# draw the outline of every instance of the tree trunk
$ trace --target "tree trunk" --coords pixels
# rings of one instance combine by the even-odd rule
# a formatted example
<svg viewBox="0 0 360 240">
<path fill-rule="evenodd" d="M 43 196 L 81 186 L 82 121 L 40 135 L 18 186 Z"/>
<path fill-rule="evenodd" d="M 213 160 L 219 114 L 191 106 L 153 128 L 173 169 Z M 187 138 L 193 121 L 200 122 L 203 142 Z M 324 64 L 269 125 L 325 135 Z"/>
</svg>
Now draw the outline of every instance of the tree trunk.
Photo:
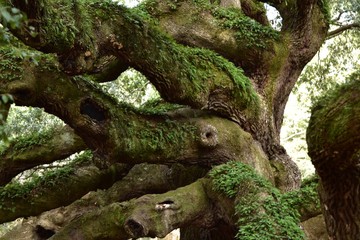
<svg viewBox="0 0 360 240">
<path fill-rule="evenodd" d="M 259 238 L 260 231 L 265 240 L 284 235 L 295 240 L 303 236 L 298 227 L 300 213 L 315 206 L 312 193 L 309 202 L 303 200 L 309 196 L 300 188 L 300 172 L 280 144 L 279 135 L 286 101 L 302 69 L 318 50 L 325 39 L 328 28 L 327 10 L 321 1 L 310 0 L 266 1 L 245 0 L 237 1 L 146 1 L 139 6 L 131 9 L 103 0 L 38 0 L 34 1 L 0 0 L 3 11 L 15 7 L 24 12 L 29 18 L 14 27 L 6 22 L 8 42 L 0 46 L 0 92 L 11 94 L 17 105 L 40 107 L 63 120 L 69 126 L 55 131 L 60 137 L 47 136 L 45 140 L 28 141 L 19 151 L 17 140 L 1 153 L 0 172 L 7 174 L 0 178 L 1 184 L 5 184 L 19 172 L 43 164 L 52 162 L 75 152 L 86 149 L 92 151 L 92 159 L 78 168 L 91 166 L 92 171 L 84 176 L 69 172 L 67 184 L 60 180 L 71 199 L 61 193 L 62 189 L 44 188 L 41 197 L 37 194 L 42 185 L 35 182 L 26 193 L 26 201 L 38 206 L 24 216 L 42 214 L 30 224 L 35 233 L 52 235 L 51 239 L 126 239 L 144 236 L 164 236 L 175 228 L 182 229 L 183 238 L 212 239 L 242 237 Z M 161 105 L 138 108 L 119 102 L 101 89 L 100 82 L 112 81 L 128 66 L 138 70 L 155 86 L 163 100 L 170 104 L 170 108 Z M 5 203 L 0 221 L 8 221 L 20 216 L 24 199 L 14 199 L 11 189 L 23 192 L 10 183 L 0 190 L 0 201 Z M 271 28 L 262 2 L 267 2 L 278 9 L 283 19 L 283 27 L 280 32 Z M 61 208 L 82 195 L 99 187 L 108 189 L 89 194 L 65 207 Z M 12 215 L 12 203 L 20 202 Z M 82 186 L 80 190 L 75 194 L 76 186 Z M 42 159 L 39 154 L 48 154 Z"/>
<path fill-rule="evenodd" d="M 312 115 L 307 134 L 307 139 L 309 147 L 309 154 L 321 180 L 319 189 L 322 206 L 328 232 L 331 239 L 358 239 L 360 236 L 360 223 L 359 184 L 359 170 L 358 166 L 360 145 L 360 103 L 360 83 L 358 79 L 352 79 L 351 82 L 340 87 L 324 98 L 313 108 Z"/>
</svg>

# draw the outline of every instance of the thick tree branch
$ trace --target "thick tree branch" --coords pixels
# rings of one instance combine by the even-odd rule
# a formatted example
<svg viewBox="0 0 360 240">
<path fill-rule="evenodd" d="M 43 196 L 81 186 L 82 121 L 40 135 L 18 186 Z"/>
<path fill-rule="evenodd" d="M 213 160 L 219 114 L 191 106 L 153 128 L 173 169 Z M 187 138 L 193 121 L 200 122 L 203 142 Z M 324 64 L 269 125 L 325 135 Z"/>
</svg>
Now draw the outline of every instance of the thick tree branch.
<svg viewBox="0 0 360 240">
<path fill-rule="evenodd" d="M 125 178 L 116 183 L 108 190 L 91 193 L 65 208 L 59 208 L 43 214 L 36 219 L 30 219 L 23 223 L 21 227 L 9 233 L 4 238 L 19 238 L 30 235 L 34 238 L 43 231 L 55 234 L 54 239 L 60 238 L 83 239 L 102 239 L 105 235 L 109 239 L 125 239 L 131 236 L 163 236 L 172 229 L 189 225 L 189 220 L 193 227 L 206 228 L 221 228 L 221 223 L 229 224 L 234 218 L 233 206 L 233 199 L 229 199 L 223 195 L 213 190 L 213 186 L 208 179 L 201 180 L 206 189 L 200 191 L 198 196 L 198 187 L 194 187 L 197 183 L 160 195 L 147 195 L 135 200 L 119 204 L 115 202 L 127 200 L 132 197 L 137 197 L 147 192 L 163 192 L 195 180 L 187 178 L 185 183 L 181 173 L 187 172 L 186 175 L 192 174 L 195 169 L 185 169 L 180 166 L 172 166 L 171 168 L 164 166 L 146 165 L 142 164 L 134 167 Z M 302 213 L 304 218 L 315 213 L 309 212 L 316 205 L 313 201 L 313 189 L 309 190 L 307 184 L 299 191 L 287 194 L 288 201 Z M 82 221 L 86 221 L 86 226 L 95 215 L 100 219 L 108 219 L 101 222 L 113 222 L 115 215 L 118 220 L 107 227 L 114 230 L 98 229 L 98 234 L 94 234 L 88 226 L 80 227 Z M 238 199 L 251 195 L 251 191 L 247 191 L 247 184 L 240 184 L 239 188 L 243 190 L 239 191 Z M 211 207 L 204 208 L 204 202 L 198 203 L 202 206 L 197 206 L 198 200 L 206 198 Z M 269 193 L 260 193 L 262 197 L 253 199 L 261 204 Z M 193 198 L 192 203 L 189 208 L 188 200 Z M 233 235 L 236 227 L 232 225 L 232 231 Z M 262 213 L 262 209 L 256 209 L 256 212 Z M 116 224 L 116 229 L 113 229 L 112 224 Z M 118 234 L 116 238 L 112 234 Z M 95 224 L 92 228 L 97 228 Z"/>
<path fill-rule="evenodd" d="M 144 13 L 134 10 L 130 10 L 116 5 L 112 3 L 96 2 L 89 4 L 80 1 L 76 3 L 76 12 L 64 7 L 67 11 L 56 13 L 62 17 L 71 18 L 77 27 L 81 28 L 86 27 L 83 31 L 88 32 L 90 36 L 72 33 L 71 28 L 60 21 L 56 22 L 40 14 L 47 11 L 41 9 L 51 9 L 55 3 L 47 2 L 39 5 L 30 3 L 25 4 L 14 1 L 15 6 L 26 12 L 33 18 L 42 22 L 43 26 L 37 26 L 39 34 L 35 39 L 27 35 L 25 31 L 17 33 L 26 43 L 43 51 L 51 50 L 57 53 L 63 68 L 69 73 L 75 74 L 83 72 L 93 72 L 97 65 L 97 61 L 107 55 L 114 55 L 126 62 L 136 69 L 142 72 L 156 87 L 165 100 L 172 102 L 189 105 L 196 108 L 206 108 L 213 109 L 218 112 L 241 123 L 248 131 L 252 126 L 260 128 L 258 112 L 261 111 L 261 105 L 249 79 L 238 69 L 227 61 L 209 51 L 184 47 L 175 43 L 155 27 L 152 22 L 143 17 Z M 56 29 L 66 35 L 64 41 L 52 41 L 46 36 L 58 33 Z M 81 23 L 85 16 L 98 21 Z M 139 45 L 147 51 L 138 52 Z M 84 17 L 76 17 L 79 11 Z M 68 2 L 64 1 L 61 6 L 67 6 Z M 77 46 L 88 42 L 86 46 L 81 47 Z M 63 43 L 62 46 L 55 45 L 59 42 Z"/>
<path fill-rule="evenodd" d="M 327 33 L 327 39 L 330 39 L 342 33 L 347 30 L 355 29 L 360 28 L 360 23 L 354 23 L 346 25 L 345 25 L 338 28 L 334 30 Z"/>
<path fill-rule="evenodd" d="M 276 38 L 277 34 L 269 26 L 265 10 L 262 5 L 251 0 L 243 1 L 220 1 L 220 7 L 218 2 L 213 3 L 210 1 L 199 2 L 186 0 L 178 1 L 174 6 L 163 0 L 159 0 L 154 2 L 145 2 L 139 8 L 145 9 L 151 16 L 158 20 L 161 28 L 171 35 L 178 42 L 185 45 L 205 48 L 213 50 L 231 61 L 245 70 L 247 75 L 253 78 L 260 78 L 261 68 L 268 57 L 265 55 L 271 55 L 273 51 L 272 43 Z M 226 8 L 234 7 L 230 10 Z"/>
<path fill-rule="evenodd" d="M 34 183 L 26 183 L 23 185 L 16 183 L 10 184 L 0 189 L 1 206 L 0 209 L 0 223 L 11 221 L 21 217 L 26 217 L 36 215 L 48 210 L 69 204 L 90 191 L 111 186 L 116 180 L 118 180 L 126 174 L 129 169 L 127 165 L 115 165 L 106 170 L 100 170 L 93 166 L 88 166 L 84 167 L 78 166 L 72 166 L 71 173 L 62 173 L 60 172 L 55 175 L 48 177 L 44 177 L 44 179 Z"/>
<path fill-rule="evenodd" d="M 143 162 L 162 163 L 178 162 L 183 163 L 210 165 L 237 159 L 253 164 L 259 161 L 258 155 L 262 156 L 264 161 L 259 164 L 261 171 L 268 175 L 269 165 L 251 136 L 242 130 L 233 122 L 210 116 L 205 113 L 192 112 L 193 116 L 179 116 L 172 118 L 166 115 L 143 113 L 124 105 L 120 105 L 114 100 L 99 90 L 97 85 L 81 77 L 70 77 L 59 70 L 55 60 L 51 56 L 38 53 L 35 57 L 39 63 L 14 56 L 14 48 L 5 47 L 1 51 L 2 55 L 12 59 L 12 68 L 8 69 L 5 61 L 0 78 L 0 91 L 12 94 L 17 104 L 44 107 L 46 111 L 63 119 L 81 137 L 88 147 L 94 150 L 95 160 L 100 159 L 99 165 L 106 164 L 106 160 L 112 162 L 139 163 Z M 20 49 L 26 53 L 35 53 Z M 17 68 L 16 72 L 11 69 Z M 10 79 L 9 74 L 14 76 Z"/>
<path fill-rule="evenodd" d="M 81 138 L 76 135 L 70 127 L 61 127 L 60 128 L 47 131 L 40 134 L 34 133 L 35 136 L 30 136 L 23 138 L 18 138 L 11 142 L 8 148 L 3 151 L 0 155 L 0 186 L 6 184 L 15 176 L 23 171 L 39 165 L 52 163 L 54 161 L 63 159 L 75 153 L 87 148 L 81 139 Z"/>
<path fill-rule="evenodd" d="M 304 66 L 311 60 L 325 40 L 326 35 L 329 27 L 329 23 L 327 18 L 329 14 L 328 9 L 326 6 L 326 1 L 319 1 L 311 0 L 299 1 L 287 1 L 283 9 L 278 9 L 283 17 L 283 22 L 282 33 L 285 38 L 283 39 L 285 44 L 283 47 L 288 46 L 277 52 L 277 57 L 273 63 L 272 71 L 277 80 L 273 97 L 274 117 L 276 130 L 280 133 L 285 106 L 289 95 Z M 274 89 L 267 83 L 265 89 Z M 281 60 L 280 69 L 275 65 L 278 65 Z"/>
<path fill-rule="evenodd" d="M 215 218 L 209 210 L 211 207 L 211 200 L 207 198 L 206 191 L 203 185 L 205 180 L 201 180 L 182 188 L 159 195 L 146 195 L 125 203 L 115 203 L 96 211 L 86 214 L 68 225 L 50 239 L 127 239 L 133 237 L 137 238 L 143 236 L 165 236 L 174 229 L 181 227 L 184 224 L 196 223 L 201 225 L 208 224 L 212 224 Z M 192 204 L 187 204 L 190 199 Z"/>
<path fill-rule="evenodd" d="M 3 239 L 21 239 L 28 236 L 32 238 L 36 239 L 39 234 L 36 229 L 44 229 L 50 232 L 56 233 L 62 228 L 78 217 L 116 202 L 121 202 L 147 194 L 152 193 L 162 193 L 189 184 L 207 173 L 206 169 L 202 170 L 197 167 L 186 167 L 176 164 L 171 166 L 159 165 L 140 164 L 133 167 L 125 177 L 117 182 L 107 190 L 98 190 L 95 192 L 91 192 L 68 206 L 56 209 L 46 212 L 35 218 L 31 218 L 25 221 L 16 229 L 7 234 Z"/>
<path fill-rule="evenodd" d="M 128 63 L 124 62 L 124 60 L 122 59 L 118 59 L 113 56 L 108 58 L 106 62 L 101 68 L 98 73 L 95 73 L 91 75 L 91 79 L 97 82 L 108 82 L 116 80 L 121 74 L 122 73 L 128 69 L 129 67 Z"/>
</svg>

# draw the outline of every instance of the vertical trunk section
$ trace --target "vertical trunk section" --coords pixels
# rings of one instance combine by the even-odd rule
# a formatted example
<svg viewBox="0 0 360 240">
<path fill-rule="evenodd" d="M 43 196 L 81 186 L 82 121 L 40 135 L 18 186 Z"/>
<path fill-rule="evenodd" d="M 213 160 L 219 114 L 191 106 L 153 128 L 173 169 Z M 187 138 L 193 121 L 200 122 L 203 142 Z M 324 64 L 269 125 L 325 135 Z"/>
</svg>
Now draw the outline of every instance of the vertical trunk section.
<svg viewBox="0 0 360 240">
<path fill-rule="evenodd" d="M 319 188 L 323 211 L 330 239 L 360 239 L 360 204 L 359 199 L 360 187 L 360 173 L 359 169 L 360 149 L 360 80 L 354 79 L 353 81 L 340 87 L 319 101 L 313 109 L 307 132 L 307 138 L 309 154 L 320 178 L 320 190 Z"/>
<path fill-rule="evenodd" d="M 349 171 L 347 176 L 342 176 L 340 180 L 334 176 L 333 181 L 326 180 L 321 182 L 319 189 L 319 192 L 328 233 L 330 237 L 329 239 L 346 240 L 351 240 L 360 239 L 360 206 L 359 197 L 360 184 L 358 177 L 353 177 L 359 174 L 354 171 Z"/>
</svg>

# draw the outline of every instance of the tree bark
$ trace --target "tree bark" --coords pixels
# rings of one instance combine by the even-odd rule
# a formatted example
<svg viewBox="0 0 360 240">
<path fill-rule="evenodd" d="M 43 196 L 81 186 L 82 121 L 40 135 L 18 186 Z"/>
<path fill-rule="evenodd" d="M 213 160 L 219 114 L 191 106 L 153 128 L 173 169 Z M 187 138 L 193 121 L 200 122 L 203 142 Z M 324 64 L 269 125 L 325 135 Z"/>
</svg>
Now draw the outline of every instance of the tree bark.
<svg viewBox="0 0 360 240">
<path fill-rule="evenodd" d="M 45 178 L 34 185 L 25 183 L 23 185 L 19 184 L 9 184 L 5 187 L 0 189 L 0 197 L 1 201 L 0 214 L 0 223 L 12 221 L 20 217 L 36 216 L 45 211 L 62 206 L 67 205 L 83 196 L 90 191 L 103 188 L 107 188 L 110 186 L 117 180 L 124 176 L 128 169 L 125 165 L 114 166 L 110 168 L 101 171 L 94 166 L 89 166 L 83 167 L 77 166 L 73 166 L 73 173 L 69 174 L 59 173 L 58 176 Z"/>
<path fill-rule="evenodd" d="M 71 128 L 67 127 L 62 127 L 58 129 L 53 129 L 38 135 L 34 133 L 35 136 L 30 136 L 20 139 L 18 138 L 9 143 L 9 145 L 0 155 L 0 186 L 7 184 L 14 177 L 25 170 L 44 164 L 52 163 L 57 160 L 61 160 L 75 153 L 87 148 L 80 137 L 75 134 Z"/>
<path fill-rule="evenodd" d="M 207 169 L 199 169 L 197 166 L 185 167 L 179 164 L 175 164 L 171 166 L 161 165 L 139 164 L 131 168 L 127 175 L 107 189 L 90 192 L 78 200 L 65 207 L 59 207 L 64 206 L 77 197 L 78 194 L 85 193 L 88 188 L 97 188 L 105 186 L 95 185 L 93 180 L 87 182 L 89 186 L 85 186 L 85 179 L 79 175 L 73 176 L 69 176 L 70 180 L 78 182 L 84 186 L 85 191 L 78 191 L 75 193 L 68 191 L 70 197 L 62 198 L 57 192 L 48 194 L 43 194 L 42 201 L 38 201 L 39 196 L 28 196 L 26 201 L 35 203 L 33 208 L 21 211 L 21 214 L 26 214 L 30 210 L 33 216 L 39 214 L 45 210 L 44 205 L 37 205 L 36 202 L 52 202 L 53 196 L 57 196 L 57 205 L 54 205 L 47 209 L 58 207 L 57 209 L 51 210 L 40 215 L 39 217 L 26 220 L 16 229 L 0 239 L 21 239 L 25 238 L 29 235 L 36 239 L 38 234 L 36 229 L 42 229 L 50 231 L 54 234 L 73 220 L 87 213 L 101 208 L 116 202 L 120 202 L 136 198 L 149 193 L 163 193 L 191 183 L 207 173 Z M 13 212 L 3 210 L 1 217 L 2 222 L 16 219 Z M 16 199 L 7 204 L 17 204 Z M 122 176 L 120 173 L 116 173 L 116 177 Z M 58 181 L 58 185 L 65 185 Z M 67 178 L 62 180 L 69 182 Z M 4 201 L 4 207 L 8 206 Z M 110 178 L 108 174 L 105 178 Z M 97 176 L 92 175 L 93 179 Z M 115 173 L 110 169 L 113 175 Z"/>
<path fill-rule="evenodd" d="M 359 159 L 360 141 L 359 135 L 360 129 L 360 93 L 359 95 L 360 85 L 358 79 L 353 79 L 351 82 L 340 87 L 324 98 L 313 108 L 308 130 L 307 135 L 307 140 L 309 147 L 309 154 L 316 169 L 320 177 L 321 183 L 319 191 L 328 232 L 331 239 L 357 239 L 360 235 L 360 217 L 359 193 L 358 189 L 360 183 L 358 178 L 359 172 L 358 163 Z"/>
<path fill-rule="evenodd" d="M 271 29 L 261 2 L 251 0 L 210 2 L 188 1 L 149 1 L 136 8 L 131 9 L 103 0 L 82 1 L 52 0 L 23 1 L 19 0 L 0 0 L 1 6 L 17 8 L 27 14 L 28 20 L 18 27 L 10 30 L 21 42 L 12 36 L 8 44 L 0 46 L 0 93 L 10 93 L 18 105 L 42 107 L 46 111 L 59 117 L 74 130 L 70 137 L 75 141 L 54 150 L 54 154 L 43 160 L 28 155 L 19 171 L 64 157 L 68 154 L 86 148 L 93 152 L 93 161 L 98 168 L 85 184 L 84 191 L 92 190 L 88 183 L 97 175 L 110 170 L 112 165 L 120 163 L 128 164 L 125 168 L 141 163 L 199 165 L 198 173 L 189 176 L 188 168 L 175 176 L 177 184 L 164 187 L 172 171 L 163 166 L 151 167 L 154 177 L 147 175 L 142 168 L 143 178 L 124 178 L 107 191 L 96 193 L 89 202 L 85 197 L 67 208 L 67 215 L 59 209 L 49 216 L 63 216 L 61 223 L 50 228 L 33 222 L 30 228 L 39 234 L 52 234 L 52 239 L 125 239 L 142 236 L 163 236 L 174 228 L 183 228 L 185 233 L 202 238 L 201 232 L 208 232 L 215 239 L 222 230 L 228 239 L 233 239 L 237 229 L 233 206 L 242 201 L 242 192 L 238 193 L 235 199 L 215 191 L 208 177 L 197 179 L 214 166 L 232 161 L 245 163 L 266 179 L 284 192 L 300 187 L 300 172 L 280 144 L 279 136 L 285 104 L 292 88 L 303 67 L 314 55 L 324 41 L 328 27 L 323 6 L 316 0 L 266 1 L 278 9 L 283 19 L 282 31 Z M 140 110 L 122 103 L 104 93 L 98 83 L 112 80 L 129 66 L 144 74 L 166 102 L 187 105 L 180 109 L 169 111 L 150 109 Z M 44 144 L 36 146 L 41 154 L 48 147 L 64 143 L 54 137 Z M 257 204 L 263 203 L 266 196 L 274 198 L 267 190 L 253 201 Z M 0 169 L 14 169 L 6 159 Z M 17 171 L 13 170 L 4 178 L 3 183 L 7 182 Z M 2 155 L 7 158 L 12 146 Z M 121 171 L 116 173 L 118 178 L 123 178 Z M 297 202 L 305 211 L 308 207 Z M 82 208 L 81 215 L 73 214 Z M 84 199 L 86 206 L 79 207 Z"/>
</svg>

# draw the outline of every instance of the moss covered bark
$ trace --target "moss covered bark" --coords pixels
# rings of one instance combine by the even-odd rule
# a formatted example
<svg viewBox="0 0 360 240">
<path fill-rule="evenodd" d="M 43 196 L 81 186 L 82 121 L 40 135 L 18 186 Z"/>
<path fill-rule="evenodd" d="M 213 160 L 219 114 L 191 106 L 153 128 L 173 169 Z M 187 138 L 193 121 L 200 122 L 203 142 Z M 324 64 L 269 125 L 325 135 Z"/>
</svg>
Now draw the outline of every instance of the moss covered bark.
<svg viewBox="0 0 360 240">
<path fill-rule="evenodd" d="M 24 183 L 14 182 L 0 188 L 0 197 L 1 201 L 0 208 L 0 222 L 2 223 L 14 220 L 20 217 L 26 217 L 36 215 L 48 210 L 61 206 L 69 204 L 82 196 L 88 192 L 100 188 L 106 188 L 110 186 L 117 180 L 124 176 L 129 169 L 124 165 L 114 166 L 106 170 L 100 170 L 93 166 L 77 166 L 71 163 L 68 167 L 50 171 L 41 176 L 36 176 Z"/>
<path fill-rule="evenodd" d="M 360 223 L 359 215 L 360 207 L 357 200 L 359 197 L 359 171 L 358 166 L 360 143 L 359 133 L 360 131 L 360 106 L 359 102 L 360 98 L 359 92 L 360 88 L 359 80 L 356 78 L 346 84 L 339 87 L 330 94 L 319 101 L 313 109 L 311 118 L 307 132 L 307 140 L 309 148 L 309 154 L 321 180 L 320 193 L 322 208 L 330 237 L 338 239 L 356 239 L 360 233 L 359 229 Z"/>
<path fill-rule="evenodd" d="M 57 160 L 61 160 L 79 151 L 86 149 L 86 146 L 81 139 L 81 138 L 74 134 L 73 130 L 68 127 L 62 127 L 58 129 L 52 129 L 46 132 L 36 133 L 34 135 L 16 139 L 9 143 L 9 145 L 0 155 L 0 185 L 4 185 L 12 180 L 12 178 L 23 171 L 39 165 L 52 163 Z"/>
<path fill-rule="evenodd" d="M 45 229 L 55 234 L 72 221 L 77 218 L 92 211 L 96 211 L 113 203 L 125 201 L 150 193 L 163 193 L 191 183 L 206 174 L 207 170 L 196 167 L 187 167 L 177 164 L 171 166 L 161 165 L 140 164 L 133 167 L 125 177 L 113 184 L 110 188 L 89 193 L 89 194 L 65 207 L 62 207 L 46 212 L 35 218 L 30 218 L 22 223 L 17 230 L 11 232 L 0 239 L 20 239 L 32 236 L 29 238 L 38 238 L 37 228 Z"/>
<path fill-rule="evenodd" d="M 15 80 L 10 80 L 4 76 L 0 79 L 2 83 L 1 91 L 11 93 L 18 104 L 22 104 L 43 107 L 47 111 L 56 115 L 61 118 L 74 129 L 75 133 L 81 137 L 89 148 L 96 151 L 99 166 L 103 166 L 110 162 L 122 162 L 133 163 L 150 162 L 154 163 L 179 162 L 186 164 L 197 164 L 210 165 L 237 159 L 259 166 L 263 172 L 270 176 L 266 161 L 266 156 L 262 155 L 256 143 L 252 141 L 250 136 L 235 124 L 229 121 L 208 115 L 204 112 L 202 117 L 172 116 L 163 114 L 142 112 L 129 106 L 117 103 L 114 99 L 101 92 L 98 85 L 82 77 L 71 77 L 61 72 L 52 56 L 37 54 L 38 65 L 28 59 L 14 58 L 13 64 L 23 70 Z M 3 48 L 4 53 L 12 54 L 15 49 Z M 255 162 L 249 159 L 257 159 Z"/>
<path fill-rule="evenodd" d="M 26 46 L 14 38 L 6 45 L 0 46 L 0 93 L 12 93 L 16 104 L 41 107 L 65 121 L 93 153 L 93 160 L 98 167 L 105 169 L 118 162 L 133 164 L 144 163 L 176 163 L 200 165 L 208 167 L 230 161 L 248 164 L 269 181 L 265 184 L 253 171 L 241 170 L 236 177 L 252 173 L 246 181 L 235 182 L 235 198 L 215 192 L 209 179 L 203 179 L 171 192 L 154 195 L 165 179 L 131 179 L 131 184 L 120 183 L 113 186 L 112 191 L 98 198 L 103 205 L 94 207 L 89 213 L 68 221 L 63 229 L 51 229 L 55 234 L 54 239 L 114 239 L 144 236 L 162 236 L 176 227 L 216 228 L 218 223 L 233 237 L 237 219 L 232 218 L 235 210 L 243 217 L 238 219 L 239 236 L 248 236 L 255 225 L 260 226 L 269 235 L 287 235 L 296 239 L 301 235 L 296 227 L 298 213 L 290 211 L 289 201 L 281 205 L 284 195 L 270 187 L 272 183 L 284 191 L 299 187 L 299 171 L 279 143 L 279 134 L 284 106 L 298 75 L 323 42 L 327 29 L 323 5 L 314 0 L 298 1 L 268 1 L 278 9 L 284 20 L 281 32 L 271 29 L 266 19 L 262 3 L 250 0 L 236 2 L 226 1 L 211 3 L 203 1 L 151 1 L 131 10 L 108 1 L 78 1 L 62 0 L 40 1 L 1 0 L 1 6 L 16 7 L 28 14 L 28 21 L 18 28 L 11 30 Z M 144 111 L 118 102 L 104 93 L 96 82 L 110 81 L 129 66 L 141 71 L 157 89 L 164 101 L 186 105 L 191 107 L 170 112 Z M 130 196 L 138 197 L 131 187 L 150 194 L 123 203 L 117 202 Z M 48 194 L 44 201 L 52 202 L 54 195 Z M 259 205 L 268 215 L 253 209 Z M 143 189 L 136 181 L 149 183 Z M 183 35 L 184 30 L 191 30 L 193 35 Z M 186 170 L 178 179 L 188 178 Z M 31 32 L 30 26 L 34 27 L 36 35 Z M 233 168 L 226 172 L 230 177 Z M 55 191 L 60 197 L 63 192 Z M 230 4 L 237 9 L 229 9 Z"/>
</svg>

